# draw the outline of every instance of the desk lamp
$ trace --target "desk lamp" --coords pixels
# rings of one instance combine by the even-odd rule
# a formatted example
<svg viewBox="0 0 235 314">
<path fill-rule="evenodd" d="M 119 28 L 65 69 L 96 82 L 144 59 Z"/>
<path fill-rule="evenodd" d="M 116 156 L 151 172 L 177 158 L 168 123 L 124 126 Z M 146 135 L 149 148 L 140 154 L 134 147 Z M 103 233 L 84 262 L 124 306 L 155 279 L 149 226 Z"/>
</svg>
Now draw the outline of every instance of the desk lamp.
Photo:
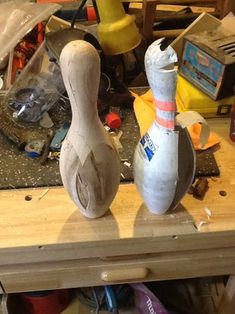
<svg viewBox="0 0 235 314">
<path fill-rule="evenodd" d="M 88 0 L 82 0 L 79 7 L 72 20 L 71 24 L 71 28 L 68 28 L 54 32 L 48 33 L 46 35 L 46 45 L 58 61 L 62 48 L 68 43 L 73 40 L 79 40 L 83 39 L 93 44 L 96 48 L 100 45 L 105 55 L 116 55 L 125 53 L 132 50 L 138 46 L 141 41 L 141 37 L 138 31 L 138 29 L 134 21 L 134 17 L 130 15 L 126 14 L 120 0 L 93 0 L 99 22 L 97 29 L 99 44 L 97 41 L 92 35 L 81 30 L 75 28 L 75 24 L 77 15 L 82 9 Z"/>
<path fill-rule="evenodd" d="M 141 38 L 136 25 L 134 21 L 134 17 L 130 15 L 126 14 L 120 0 L 96 0 L 96 4 L 99 16 L 100 22 L 97 29 L 100 44 L 103 50 L 106 55 L 113 55 L 122 54 L 127 52 L 135 48 L 140 44 Z"/>
</svg>

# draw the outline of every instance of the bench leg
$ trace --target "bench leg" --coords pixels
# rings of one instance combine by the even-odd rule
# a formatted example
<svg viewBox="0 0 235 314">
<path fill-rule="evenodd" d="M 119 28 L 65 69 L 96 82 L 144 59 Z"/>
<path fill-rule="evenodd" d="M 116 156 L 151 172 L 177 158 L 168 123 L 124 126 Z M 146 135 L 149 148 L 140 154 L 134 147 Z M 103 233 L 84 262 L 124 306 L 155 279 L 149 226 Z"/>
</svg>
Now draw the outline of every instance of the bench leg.
<svg viewBox="0 0 235 314">
<path fill-rule="evenodd" d="M 227 284 L 222 298 L 220 303 L 218 313 L 221 314 L 234 314 L 235 312 L 235 275 L 231 275 L 233 276 L 230 276 Z"/>
</svg>

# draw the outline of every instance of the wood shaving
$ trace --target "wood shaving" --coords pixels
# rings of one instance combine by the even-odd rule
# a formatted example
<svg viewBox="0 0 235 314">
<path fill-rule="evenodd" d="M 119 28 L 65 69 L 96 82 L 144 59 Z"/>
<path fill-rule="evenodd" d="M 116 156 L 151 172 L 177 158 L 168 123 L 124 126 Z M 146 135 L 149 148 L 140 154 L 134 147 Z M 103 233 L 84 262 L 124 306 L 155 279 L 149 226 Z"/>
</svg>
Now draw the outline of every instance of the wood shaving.
<svg viewBox="0 0 235 314">
<path fill-rule="evenodd" d="M 130 163 L 126 161 L 124 163 L 125 167 L 126 165 L 129 169 L 131 167 L 131 163 Z"/>
<path fill-rule="evenodd" d="M 49 188 L 45 190 L 38 198 L 38 200 L 40 200 L 49 192 Z"/>
<path fill-rule="evenodd" d="M 199 222 L 200 223 L 196 225 L 197 228 L 200 232 L 201 227 L 204 225 L 209 224 L 209 221 L 203 221 L 203 220 Z"/>
<path fill-rule="evenodd" d="M 210 219 L 212 215 L 212 214 L 211 210 L 207 207 L 205 207 L 204 210 L 207 215 L 207 219 L 210 220 Z"/>
</svg>

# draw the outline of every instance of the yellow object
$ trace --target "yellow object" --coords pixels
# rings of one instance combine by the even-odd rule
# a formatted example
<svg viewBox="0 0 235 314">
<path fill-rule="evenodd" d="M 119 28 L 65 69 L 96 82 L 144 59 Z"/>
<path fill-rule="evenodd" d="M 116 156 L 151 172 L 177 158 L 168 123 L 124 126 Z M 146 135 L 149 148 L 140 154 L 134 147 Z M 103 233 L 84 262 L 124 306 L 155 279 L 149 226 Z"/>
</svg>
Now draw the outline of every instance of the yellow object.
<svg viewBox="0 0 235 314">
<path fill-rule="evenodd" d="M 153 101 L 153 95 L 151 91 L 151 89 L 144 94 L 140 96 L 134 93 L 131 94 L 135 97 L 134 106 L 134 110 L 137 121 L 139 125 L 141 136 L 143 136 L 147 131 L 153 122 L 155 118 L 156 113 L 155 112 L 155 107 Z M 215 145 L 215 144 L 219 143 L 219 141 L 218 137 L 215 133 L 211 132 L 210 133 L 207 143 L 201 149 L 200 141 L 201 125 L 197 123 L 189 127 L 188 128 L 189 133 L 193 143 L 194 147 L 197 150 L 202 149 L 204 150 Z"/>
<path fill-rule="evenodd" d="M 151 89 L 144 94 L 140 96 L 132 92 L 132 94 L 135 98 L 134 105 L 134 110 L 137 121 L 139 125 L 141 137 L 145 134 L 154 120 L 156 115 L 155 111 L 155 107 L 153 103 L 153 95 Z"/>
<path fill-rule="evenodd" d="M 109 55 L 113 55 L 120 54 L 127 52 L 135 48 L 140 44 L 141 38 L 136 25 L 134 21 L 134 17 L 126 14 L 120 0 L 98 0 L 96 1 L 100 19 L 97 30 L 100 44 L 105 54 Z"/>
<path fill-rule="evenodd" d="M 233 97 L 228 97 L 218 101 L 215 101 L 201 91 L 196 87 L 182 77 L 182 76 L 178 75 L 177 89 L 176 96 L 177 108 L 179 112 L 183 112 L 189 110 L 197 111 L 199 113 L 204 117 L 214 117 L 218 116 L 217 113 L 219 105 L 227 105 L 231 106 L 233 103 Z M 222 109 L 221 113 L 225 113 L 229 113 L 229 108 Z"/>
</svg>

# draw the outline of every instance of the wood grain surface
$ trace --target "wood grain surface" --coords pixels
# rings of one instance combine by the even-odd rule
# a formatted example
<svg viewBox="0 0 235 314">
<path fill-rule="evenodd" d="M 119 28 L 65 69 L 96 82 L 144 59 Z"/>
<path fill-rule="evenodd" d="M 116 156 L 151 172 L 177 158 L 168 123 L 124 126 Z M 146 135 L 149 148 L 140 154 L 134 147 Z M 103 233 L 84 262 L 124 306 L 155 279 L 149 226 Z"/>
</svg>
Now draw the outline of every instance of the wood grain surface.
<svg viewBox="0 0 235 314">
<path fill-rule="evenodd" d="M 221 139 L 221 146 L 215 153 L 216 160 L 220 168 L 221 174 L 220 178 L 209 179 L 209 189 L 203 201 L 195 199 L 190 195 L 186 195 L 181 204 L 175 211 L 159 216 L 149 213 L 144 205 L 133 184 L 120 185 L 118 193 L 108 214 L 102 218 L 90 220 L 82 216 L 63 188 L 52 188 L 48 190 L 42 188 L 36 189 L 8 190 L 0 192 L 1 215 L 0 226 L 0 250 L 30 246 L 39 247 L 45 245 L 51 245 L 71 243 L 91 243 L 95 241 L 102 241 L 131 240 L 138 238 L 163 237 L 182 234 L 190 236 L 195 234 L 235 230 L 235 163 L 234 159 L 235 145 L 229 138 L 229 119 L 210 119 L 212 130 L 216 130 Z M 196 228 L 201 220 L 207 220 L 207 215 L 205 211 L 205 207 L 209 208 L 211 212 L 210 220 L 200 228 Z M 30 202 L 25 200 L 26 195 L 32 195 Z M 225 191 L 227 196 L 221 196 L 219 191 Z"/>
<path fill-rule="evenodd" d="M 102 218 L 91 220 L 82 216 L 63 188 L 11 190 L 0 192 L 1 215 L 0 224 L 0 279 L 5 291 L 10 292 L 55 288 L 72 287 L 102 284 L 101 274 L 105 271 L 120 271 L 124 269 L 145 268 L 149 271 L 146 280 L 158 280 L 233 273 L 235 262 L 235 165 L 234 157 L 235 145 L 229 138 L 229 119 L 211 119 L 209 123 L 219 136 L 221 141 L 220 146 L 215 155 L 221 174 L 219 178 L 209 179 L 209 189 L 203 200 L 198 200 L 187 194 L 177 209 L 164 215 L 160 216 L 149 213 L 137 192 L 133 184 L 121 185 L 109 212 Z M 24 199 L 27 195 L 33 196 L 29 202 Z"/>
</svg>

